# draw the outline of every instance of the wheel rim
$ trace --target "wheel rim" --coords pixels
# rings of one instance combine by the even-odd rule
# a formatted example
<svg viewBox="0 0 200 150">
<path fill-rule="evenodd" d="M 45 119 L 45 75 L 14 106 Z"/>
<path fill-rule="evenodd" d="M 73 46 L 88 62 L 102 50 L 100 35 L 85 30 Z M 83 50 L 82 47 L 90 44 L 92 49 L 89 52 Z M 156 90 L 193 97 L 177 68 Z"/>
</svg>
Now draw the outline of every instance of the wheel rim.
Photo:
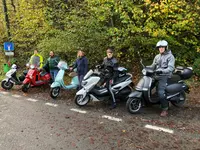
<svg viewBox="0 0 200 150">
<path fill-rule="evenodd" d="M 22 90 L 25 92 L 27 92 L 30 86 L 30 82 L 29 84 L 25 84 L 22 86 Z"/>
<path fill-rule="evenodd" d="M 8 89 L 12 86 L 12 83 L 10 82 L 4 82 L 4 87 Z"/>
<path fill-rule="evenodd" d="M 9 88 L 11 85 L 11 83 L 10 82 L 6 82 L 5 84 L 6 85 L 4 86 Z"/>
<path fill-rule="evenodd" d="M 59 95 L 60 88 L 53 88 L 52 90 L 52 94 L 55 98 L 56 97 Z"/>
<path fill-rule="evenodd" d="M 130 103 L 129 108 L 132 112 L 137 112 L 141 107 L 141 101 L 138 99 L 132 99 Z"/>
<path fill-rule="evenodd" d="M 77 104 L 80 105 L 86 105 L 87 104 L 89 100 L 89 96 L 85 96 L 83 99 L 83 95 L 78 95 L 76 101 L 77 99 Z"/>
</svg>

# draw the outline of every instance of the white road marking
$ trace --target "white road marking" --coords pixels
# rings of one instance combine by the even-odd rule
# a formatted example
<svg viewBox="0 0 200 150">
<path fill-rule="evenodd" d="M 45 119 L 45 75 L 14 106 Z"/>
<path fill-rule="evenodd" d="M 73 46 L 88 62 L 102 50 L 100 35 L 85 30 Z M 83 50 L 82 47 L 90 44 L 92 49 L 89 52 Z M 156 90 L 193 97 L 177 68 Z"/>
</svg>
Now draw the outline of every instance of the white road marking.
<svg viewBox="0 0 200 150">
<path fill-rule="evenodd" d="M 19 98 L 23 96 L 20 95 L 15 94 L 11 96 L 14 96 L 12 97 Z"/>
<path fill-rule="evenodd" d="M 6 92 L 2 91 L 0 92 L 5 95 L 9 93 L 10 92 Z"/>
<path fill-rule="evenodd" d="M 57 104 L 49 103 L 45 103 L 45 105 L 52 106 L 53 107 L 57 107 L 59 105 Z"/>
<path fill-rule="evenodd" d="M 103 115 L 102 118 L 104 118 L 114 121 L 121 122 L 122 120 L 123 119 L 113 117 L 111 116 Z"/>
<path fill-rule="evenodd" d="M 88 112 L 81 110 L 72 108 L 72 109 L 69 110 L 77 112 L 84 114 Z"/>
<path fill-rule="evenodd" d="M 156 126 L 148 125 L 149 124 L 145 125 L 145 128 L 151 129 L 159 131 L 161 131 L 173 134 L 175 132 L 173 130 L 160 127 Z"/>
<path fill-rule="evenodd" d="M 37 102 L 38 100 L 30 98 L 29 98 L 26 100 L 33 102 Z"/>
</svg>

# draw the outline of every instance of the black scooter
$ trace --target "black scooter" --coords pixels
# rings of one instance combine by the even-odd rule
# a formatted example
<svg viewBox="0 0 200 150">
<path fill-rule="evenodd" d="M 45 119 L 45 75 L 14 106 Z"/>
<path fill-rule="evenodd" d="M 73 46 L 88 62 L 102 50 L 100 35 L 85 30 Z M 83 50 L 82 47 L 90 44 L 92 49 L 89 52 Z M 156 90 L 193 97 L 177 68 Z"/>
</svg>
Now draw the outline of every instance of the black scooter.
<svg viewBox="0 0 200 150">
<path fill-rule="evenodd" d="M 140 63 L 142 64 L 143 68 L 142 72 L 143 76 L 135 88 L 135 91 L 134 91 L 130 94 L 128 99 L 126 105 L 127 110 L 131 113 L 137 113 L 140 111 L 141 107 L 150 104 L 160 104 L 156 89 L 154 76 L 156 75 L 155 71 L 152 68 L 144 66 L 141 59 Z M 172 76 L 168 80 L 166 90 L 166 99 L 172 103 L 172 105 L 177 106 L 175 107 L 180 107 L 184 104 L 186 99 L 186 94 L 184 93 L 189 93 L 189 88 L 184 81 L 184 80 L 189 79 L 193 75 L 193 71 L 192 67 L 186 67 L 188 68 L 180 67 L 176 67 L 176 68 Z"/>
</svg>

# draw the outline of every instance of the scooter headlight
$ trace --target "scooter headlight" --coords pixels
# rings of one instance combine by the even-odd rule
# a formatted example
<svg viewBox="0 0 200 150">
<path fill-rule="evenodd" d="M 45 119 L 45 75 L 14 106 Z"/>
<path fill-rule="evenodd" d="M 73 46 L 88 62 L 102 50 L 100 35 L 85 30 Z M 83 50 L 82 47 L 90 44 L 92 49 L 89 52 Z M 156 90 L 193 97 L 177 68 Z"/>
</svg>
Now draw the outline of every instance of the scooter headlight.
<svg viewBox="0 0 200 150">
<path fill-rule="evenodd" d="M 142 72 L 144 76 L 148 73 L 147 72 L 144 68 L 142 71 Z"/>
<path fill-rule="evenodd" d="M 30 65 L 30 68 L 33 69 L 34 69 L 34 65 Z"/>
</svg>

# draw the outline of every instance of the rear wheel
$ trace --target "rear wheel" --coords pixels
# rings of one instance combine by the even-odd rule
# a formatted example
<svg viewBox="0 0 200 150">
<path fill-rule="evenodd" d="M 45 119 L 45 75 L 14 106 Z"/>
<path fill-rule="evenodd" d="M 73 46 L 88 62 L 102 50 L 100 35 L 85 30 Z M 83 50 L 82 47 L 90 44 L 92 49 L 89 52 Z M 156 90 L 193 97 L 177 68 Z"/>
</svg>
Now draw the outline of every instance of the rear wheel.
<svg viewBox="0 0 200 150">
<path fill-rule="evenodd" d="M 76 105 L 80 106 L 84 106 L 87 105 L 87 104 L 90 100 L 90 98 L 87 94 L 84 98 L 83 95 L 76 95 L 75 100 Z"/>
<path fill-rule="evenodd" d="M 179 98 L 178 96 L 176 101 L 171 101 L 172 105 L 173 105 L 177 107 L 181 107 L 185 104 L 186 96 L 185 92 L 183 92 L 185 91 L 181 92 Z"/>
<path fill-rule="evenodd" d="M 133 114 L 136 113 L 138 113 L 141 108 L 142 104 L 141 99 L 137 98 L 129 98 L 126 103 L 126 107 L 129 112 Z"/>
<path fill-rule="evenodd" d="M 60 92 L 60 87 L 54 87 L 56 88 L 51 88 L 50 92 L 50 96 L 54 99 L 58 97 Z"/>
<path fill-rule="evenodd" d="M 30 88 L 30 83 L 26 83 L 28 84 L 23 84 L 22 86 L 22 90 L 24 93 L 28 92 L 29 86 Z"/>
<path fill-rule="evenodd" d="M 6 90 L 10 90 L 12 88 L 14 84 L 12 82 L 8 81 L 2 81 L 1 84 L 2 88 Z"/>
</svg>

